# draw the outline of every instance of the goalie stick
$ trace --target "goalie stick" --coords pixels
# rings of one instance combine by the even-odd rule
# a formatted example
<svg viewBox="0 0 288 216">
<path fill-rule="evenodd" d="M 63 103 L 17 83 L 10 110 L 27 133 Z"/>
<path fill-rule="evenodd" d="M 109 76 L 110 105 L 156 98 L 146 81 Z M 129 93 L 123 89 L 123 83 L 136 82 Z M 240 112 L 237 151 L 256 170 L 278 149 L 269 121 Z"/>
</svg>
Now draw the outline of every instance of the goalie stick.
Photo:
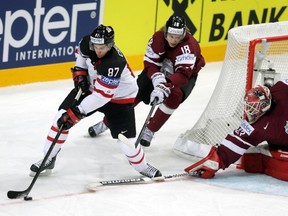
<svg viewBox="0 0 288 216">
<path fill-rule="evenodd" d="M 64 124 L 62 124 L 52 143 L 41 164 L 32 181 L 27 189 L 23 191 L 13 191 L 11 190 L 7 192 L 7 197 L 10 199 L 15 199 L 24 197 L 24 200 L 29 201 L 27 200 L 32 200 L 32 197 L 28 196 L 33 187 L 41 172 L 42 167 L 43 167 L 46 162 L 56 143 L 63 129 Z M 78 101 L 82 93 L 82 91 L 83 90 L 79 89 L 75 98 L 73 102 L 72 106 Z"/>
<path fill-rule="evenodd" d="M 167 180 L 172 180 L 181 179 L 188 176 L 193 176 L 198 175 L 198 171 L 197 173 L 178 173 L 164 176 L 160 177 L 153 178 L 143 177 L 136 178 L 116 179 L 112 180 L 98 181 L 91 183 L 87 184 L 86 188 L 87 188 L 88 191 L 93 192 L 97 191 L 100 187 L 106 186 L 110 186 L 129 185 L 141 184 L 154 183 L 164 182 Z"/>
</svg>

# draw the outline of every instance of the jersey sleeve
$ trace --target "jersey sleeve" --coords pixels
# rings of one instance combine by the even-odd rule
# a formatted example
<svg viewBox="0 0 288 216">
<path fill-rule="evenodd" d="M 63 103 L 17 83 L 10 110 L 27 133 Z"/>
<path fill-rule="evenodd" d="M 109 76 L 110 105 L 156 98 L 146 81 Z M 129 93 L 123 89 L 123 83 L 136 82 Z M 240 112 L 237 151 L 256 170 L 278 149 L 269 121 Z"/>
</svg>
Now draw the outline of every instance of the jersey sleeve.
<svg viewBox="0 0 288 216">
<path fill-rule="evenodd" d="M 76 59 L 75 66 L 78 67 L 85 69 L 88 69 L 88 67 L 86 63 L 86 61 L 87 59 L 81 55 L 77 55 Z"/>
<path fill-rule="evenodd" d="M 239 128 L 235 129 L 233 132 L 228 134 L 221 142 L 219 147 L 218 148 L 218 152 L 221 157 L 221 158 L 227 167 L 231 164 L 236 162 L 247 150 L 249 148 L 257 145 L 264 140 L 262 134 L 260 134 L 258 128 L 251 125 L 245 120 L 241 123 L 241 124 Z"/>
<path fill-rule="evenodd" d="M 243 155 L 247 149 L 253 146 L 257 145 L 265 140 L 265 135 L 264 137 L 262 133 L 261 135 L 261 130 L 257 122 L 252 125 L 250 124 L 245 120 L 243 120 L 239 128 L 234 130 L 233 132 L 227 135 L 225 139 L 220 143 L 225 146 L 236 154 Z"/>
<path fill-rule="evenodd" d="M 117 54 L 118 55 L 111 55 L 108 59 L 103 59 L 102 63 L 96 66 L 97 72 L 97 77 L 94 83 L 94 86 L 92 94 L 88 96 L 83 100 L 79 106 L 80 111 L 85 114 L 87 114 L 103 106 L 111 100 L 115 93 L 119 85 L 122 72 L 126 64 L 126 60 Z"/>
<path fill-rule="evenodd" d="M 85 69 L 89 69 L 88 68 L 86 61 L 88 57 L 89 59 L 89 51 L 90 53 L 89 46 L 89 38 L 90 37 L 86 36 L 82 38 L 75 50 L 75 54 L 76 60 L 75 66 Z"/>
<path fill-rule="evenodd" d="M 148 44 L 144 58 L 144 67 L 147 72 L 148 77 L 151 78 L 151 77 L 154 73 L 159 72 L 162 66 L 163 57 L 162 59 L 162 57 L 165 53 L 165 42 L 164 33 L 160 31 L 158 32 L 156 32 L 149 41 Z"/>
</svg>

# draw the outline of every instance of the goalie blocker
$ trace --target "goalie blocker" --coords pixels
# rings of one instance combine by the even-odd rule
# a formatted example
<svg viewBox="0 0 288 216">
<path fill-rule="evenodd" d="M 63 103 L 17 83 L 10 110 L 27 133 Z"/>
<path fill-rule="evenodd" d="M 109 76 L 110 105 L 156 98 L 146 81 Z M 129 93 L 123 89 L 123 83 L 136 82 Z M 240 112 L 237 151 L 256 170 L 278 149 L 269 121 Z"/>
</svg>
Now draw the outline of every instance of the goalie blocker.
<svg viewBox="0 0 288 216">
<path fill-rule="evenodd" d="M 247 151 L 242 157 L 241 162 L 241 166 L 240 168 L 244 169 L 246 172 L 251 173 L 263 173 L 267 175 L 281 180 L 288 181 L 288 149 L 283 150 L 272 146 L 272 147 L 267 144 L 265 145 L 260 145 L 256 147 L 252 147 L 249 149 Z"/>
</svg>

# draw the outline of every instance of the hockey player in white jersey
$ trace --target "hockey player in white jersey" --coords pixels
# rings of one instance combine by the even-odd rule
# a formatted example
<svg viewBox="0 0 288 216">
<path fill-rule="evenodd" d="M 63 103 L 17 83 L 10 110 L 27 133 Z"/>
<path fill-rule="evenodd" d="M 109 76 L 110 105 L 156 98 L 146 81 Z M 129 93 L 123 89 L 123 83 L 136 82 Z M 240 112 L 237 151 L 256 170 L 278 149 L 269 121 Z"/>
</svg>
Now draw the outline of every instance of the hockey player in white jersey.
<svg viewBox="0 0 288 216">
<path fill-rule="evenodd" d="M 132 142 L 135 142 L 136 131 L 134 110 L 133 103 L 137 94 L 138 89 L 135 77 L 128 64 L 124 56 L 114 43 L 114 29 L 110 26 L 98 25 L 91 34 L 83 37 L 79 44 L 79 46 L 76 50 L 76 60 L 75 67 L 71 69 L 75 87 L 71 91 L 61 104 L 48 134 L 44 148 L 44 155 L 46 155 L 51 145 L 55 139 L 56 143 L 50 155 L 41 170 L 41 174 L 49 174 L 55 165 L 56 157 L 68 137 L 69 129 L 85 117 L 89 116 L 97 111 L 104 113 L 110 125 L 111 136 L 116 140 L 120 132 Z M 146 157 L 140 144 L 135 148 L 129 147 L 118 139 L 117 141 L 121 149 L 127 157 L 130 164 L 140 173 L 145 176 L 152 178 L 162 176 L 161 172 L 146 162 Z M 30 167 L 32 177 L 38 171 L 43 159 L 38 162 L 33 164 Z M 75 105 L 72 105 L 75 97 L 80 88 L 82 91 L 82 95 Z M 55 138 L 62 125 L 62 130 L 58 139 Z"/>
</svg>

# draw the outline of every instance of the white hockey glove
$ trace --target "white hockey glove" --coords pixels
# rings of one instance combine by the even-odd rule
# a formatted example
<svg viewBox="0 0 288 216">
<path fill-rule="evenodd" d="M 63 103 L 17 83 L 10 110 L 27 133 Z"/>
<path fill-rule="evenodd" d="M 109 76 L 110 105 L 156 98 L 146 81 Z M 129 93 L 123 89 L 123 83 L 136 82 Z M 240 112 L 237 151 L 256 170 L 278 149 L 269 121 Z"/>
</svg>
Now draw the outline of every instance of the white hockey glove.
<svg viewBox="0 0 288 216">
<path fill-rule="evenodd" d="M 157 85 L 152 92 L 150 96 L 150 103 L 152 103 L 161 104 L 164 100 L 166 98 L 170 95 L 171 91 L 171 85 L 165 83 L 161 83 Z"/>
<path fill-rule="evenodd" d="M 166 83 L 167 82 L 164 74 L 160 72 L 158 72 L 154 73 L 151 77 L 152 83 L 154 87 L 155 90 L 156 86 L 162 83 Z"/>
</svg>

